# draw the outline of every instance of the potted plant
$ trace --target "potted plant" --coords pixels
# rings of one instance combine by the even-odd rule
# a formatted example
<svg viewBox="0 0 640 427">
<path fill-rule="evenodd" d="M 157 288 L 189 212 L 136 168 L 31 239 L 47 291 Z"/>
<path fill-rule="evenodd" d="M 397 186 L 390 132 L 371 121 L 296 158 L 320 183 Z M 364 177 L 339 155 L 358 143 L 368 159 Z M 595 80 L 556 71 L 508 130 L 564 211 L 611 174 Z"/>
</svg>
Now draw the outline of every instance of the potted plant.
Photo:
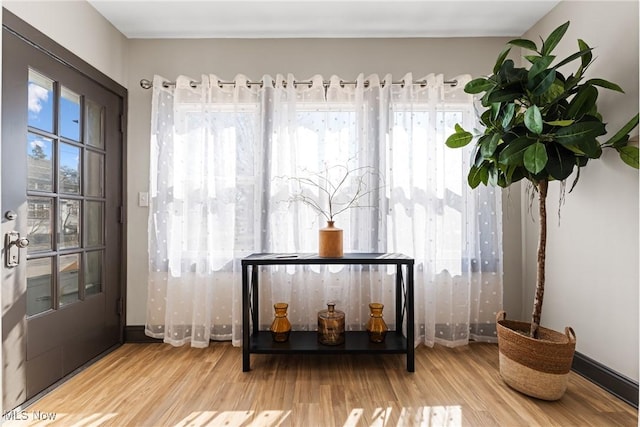
<svg viewBox="0 0 640 427">
<path fill-rule="evenodd" d="M 575 335 L 569 327 L 562 333 L 541 327 L 540 322 L 545 284 L 545 260 L 547 235 L 546 214 L 547 185 L 552 181 L 564 182 L 576 171 L 570 190 L 577 184 L 581 170 L 590 160 L 599 158 L 605 148 L 615 149 L 626 164 L 638 169 L 638 147 L 629 145 L 629 134 L 638 124 L 638 114 L 605 142 L 599 142 L 598 138 L 607 134 L 602 117 L 598 112 L 596 103 L 599 88 L 623 92 L 619 85 L 596 77 L 585 80 L 585 72 L 593 61 L 592 50 L 584 41 L 578 39 L 578 51 L 559 61 L 552 53 L 569 27 L 567 22 L 557 28 L 538 46 L 532 41 L 524 39 L 511 40 L 500 53 L 491 75 L 474 79 L 465 86 L 465 92 L 479 95 L 483 110 L 478 116 L 484 130 L 471 133 L 456 124 L 455 131 L 446 141 L 447 146 L 453 148 L 461 147 L 475 141 L 468 181 L 469 186 L 474 188 L 481 184 L 506 187 L 521 180 L 527 180 L 539 197 L 539 237 L 537 259 L 537 282 L 531 323 L 507 320 L 503 311 L 498 314 L 497 323 L 501 378 L 510 386 L 528 395 L 547 400 L 557 400 L 564 394 L 575 348 Z M 519 67 L 507 56 L 513 46 L 521 48 L 528 54 L 523 55 L 525 66 Z M 560 72 L 559 67 L 578 62 L 575 72 L 567 76 Z"/>
<path fill-rule="evenodd" d="M 375 196 L 382 187 L 377 185 L 383 180 L 372 166 L 352 166 L 348 164 L 325 165 L 320 172 L 305 171 L 305 175 L 288 178 L 296 184 L 296 188 L 288 202 L 300 202 L 308 206 L 325 219 L 327 225 L 319 230 L 319 256 L 329 258 L 343 257 L 343 230 L 335 226 L 335 217 L 346 210 L 361 207 L 372 207 L 367 201 L 371 196 Z"/>
</svg>

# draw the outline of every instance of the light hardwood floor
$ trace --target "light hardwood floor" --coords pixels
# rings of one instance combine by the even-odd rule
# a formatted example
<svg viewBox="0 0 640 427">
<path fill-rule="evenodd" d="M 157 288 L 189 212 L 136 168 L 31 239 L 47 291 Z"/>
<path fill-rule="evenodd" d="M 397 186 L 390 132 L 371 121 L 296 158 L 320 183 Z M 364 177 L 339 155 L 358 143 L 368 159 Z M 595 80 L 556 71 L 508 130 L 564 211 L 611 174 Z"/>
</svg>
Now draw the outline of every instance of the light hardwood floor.
<svg viewBox="0 0 640 427">
<path fill-rule="evenodd" d="M 407 373 L 404 355 L 327 356 L 275 355 L 251 355 L 251 372 L 243 373 L 241 349 L 232 347 L 229 343 L 213 343 L 208 349 L 176 348 L 166 344 L 126 344 L 84 370 L 18 414 L 28 420 L 10 422 L 5 425 L 118 426 L 411 426 L 638 426 L 638 411 L 572 372 L 568 391 L 559 402 L 546 402 L 526 397 L 512 390 L 501 381 L 497 369 L 497 345 L 475 343 L 457 349 L 417 347 L 416 352 L 416 373 Z M 44 416 L 55 416 L 55 422 L 37 420 Z"/>
</svg>

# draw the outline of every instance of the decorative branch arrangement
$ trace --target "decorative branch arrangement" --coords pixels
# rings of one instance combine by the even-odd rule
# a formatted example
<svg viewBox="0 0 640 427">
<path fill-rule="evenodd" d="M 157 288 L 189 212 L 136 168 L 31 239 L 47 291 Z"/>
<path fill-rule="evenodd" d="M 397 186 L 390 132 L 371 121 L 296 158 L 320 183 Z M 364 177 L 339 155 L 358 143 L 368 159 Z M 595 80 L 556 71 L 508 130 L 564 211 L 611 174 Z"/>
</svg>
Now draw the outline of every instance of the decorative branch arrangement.
<svg viewBox="0 0 640 427">
<path fill-rule="evenodd" d="M 325 163 L 323 170 L 319 172 L 304 170 L 307 176 L 289 177 L 288 180 L 293 181 L 298 185 L 298 190 L 289 198 L 289 202 L 300 202 L 310 207 L 328 221 L 333 222 L 335 217 L 348 209 L 362 207 L 375 207 L 368 204 L 364 205 L 360 203 L 368 196 L 376 193 L 384 185 L 371 187 L 371 182 L 379 183 L 383 181 L 381 175 L 371 166 L 350 167 L 349 165 L 337 165 L 329 166 Z M 319 197 L 314 194 L 308 190 L 318 190 Z"/>
</svg>

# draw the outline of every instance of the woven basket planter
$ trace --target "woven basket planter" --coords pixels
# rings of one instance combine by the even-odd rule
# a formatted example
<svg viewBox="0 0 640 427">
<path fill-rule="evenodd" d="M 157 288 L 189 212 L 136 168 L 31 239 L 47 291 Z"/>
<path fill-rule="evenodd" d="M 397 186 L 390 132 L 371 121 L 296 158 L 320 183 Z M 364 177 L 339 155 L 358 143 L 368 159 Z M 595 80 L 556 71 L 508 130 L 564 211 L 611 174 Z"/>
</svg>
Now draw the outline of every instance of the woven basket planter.
<svg viewBox="0 0 640 427">
<path fill-rule="evenodd" d="M 496 317 L 498 338 L 500 374 L 506 384 L 520 392 L 533 397 L 545 400 L 557 400 L 561 398 L 566 390 L 574 353 L 576 340 L 575 334 L 570 327 L 565 328 L 564 334 L 540 326 L 538 339 L 529 338 L 530 323 L 507 320 L 505 312 L 501 310 Z"/>
</svg>

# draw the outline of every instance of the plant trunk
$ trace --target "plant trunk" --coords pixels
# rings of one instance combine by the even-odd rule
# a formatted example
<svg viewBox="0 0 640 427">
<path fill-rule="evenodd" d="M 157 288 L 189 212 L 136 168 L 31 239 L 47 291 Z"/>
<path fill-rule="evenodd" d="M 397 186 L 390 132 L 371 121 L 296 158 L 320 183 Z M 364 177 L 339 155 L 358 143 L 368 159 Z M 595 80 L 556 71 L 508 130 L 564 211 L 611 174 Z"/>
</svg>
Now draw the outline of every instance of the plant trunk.
<svg viewBox="0 0 640 427">
<path fill-rule="evenodd" d="M 546 244 L 547 226 L 546 203 L 548 184 L 548 180 L 544 179 L 539 182 L 537 186 L 539 194 L 539 237 L 537 259 L 537 277 L 536 288 L 530 333 L 530 337 L 534 338 L 538 338 L 538 330 L 540 323 L 544 292 L 545 282 L 545 268 Z"/>
</svg>

